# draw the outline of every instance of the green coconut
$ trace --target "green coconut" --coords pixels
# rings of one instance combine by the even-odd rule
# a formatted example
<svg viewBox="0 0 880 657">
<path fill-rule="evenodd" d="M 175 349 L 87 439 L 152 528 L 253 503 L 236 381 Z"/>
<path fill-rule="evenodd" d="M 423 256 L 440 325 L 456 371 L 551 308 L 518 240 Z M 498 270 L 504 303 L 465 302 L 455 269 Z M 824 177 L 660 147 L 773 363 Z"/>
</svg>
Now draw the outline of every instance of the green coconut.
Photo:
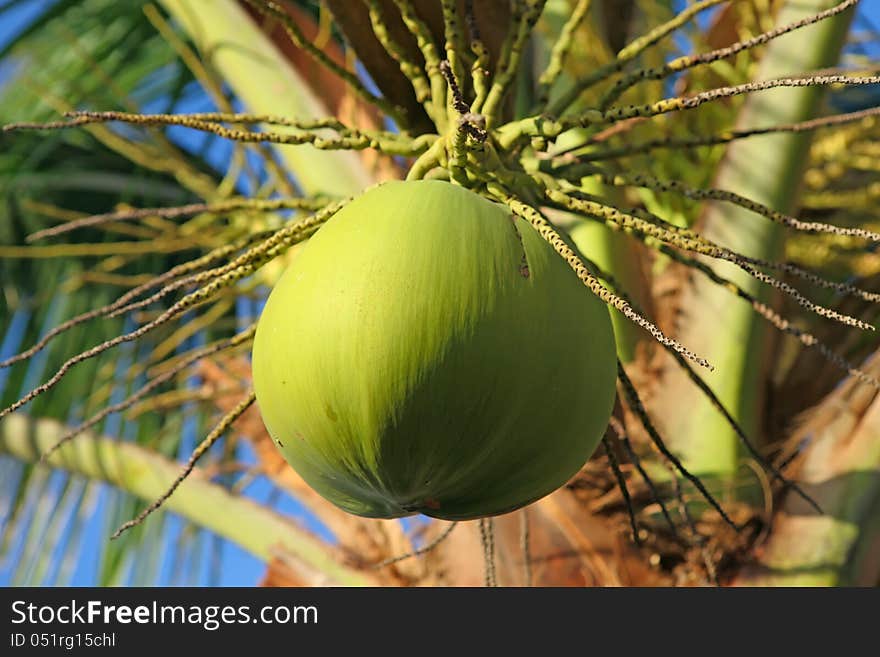
<svg viewBox="0 0 880 657">
<path fill-rule="evenodd" d="M 595 450 L 609 419 L 615 395 L 616 359 L 612 326 L 607 309 L 531 226 L 505 208 L 461 187 L 439 181 L 389 182 L 353 200 L 326 223 L 307 243 L 273 289 L 260 318 L 253 347 L 253 375 L 257 401 L 268 430 L 288 462 L 319 494 L 348 512 L 365 517 L 392 518 L 418 513 L 445 519 L 470 519 L 510 512 L 549 494 L 571 478 Z"/>
</svg>

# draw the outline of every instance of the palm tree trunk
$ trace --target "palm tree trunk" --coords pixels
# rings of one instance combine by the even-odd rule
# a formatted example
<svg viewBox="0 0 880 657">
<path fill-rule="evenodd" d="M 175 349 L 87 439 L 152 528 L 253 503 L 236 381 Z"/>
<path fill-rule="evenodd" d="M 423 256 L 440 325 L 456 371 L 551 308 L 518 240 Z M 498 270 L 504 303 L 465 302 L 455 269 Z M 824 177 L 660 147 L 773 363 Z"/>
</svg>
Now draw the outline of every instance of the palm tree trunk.
<svg viewBox="0 0 880 657">
<path fill-rule="evenodd" d="M 717 369 L 703 376 L 750 437 L 761 434 L 764 393 L 773 360 L 766 323 L 744 302 L 734 298 L 726 291 L 700 277 L 685 285 L 683 308 L 700 310 L 689 314 L 678 335 L 682 343 L 708 358 Z M 670 363 L 656 388 L 651 407 L 664 428 L 670 444 L 693 472 L 729 480 L 739 467 L 740 449 L 736 436 L 716 409 L 676 366 Z M 731 143 L 717 173 L 713 187 L 730 190 L 784 213 L 795 210 L 810 139 L 809 133 L 791 134 L 779 133 Z M 837 63 L 853 13 L 849 11 L 779 38 L 767 46 L 756 79 L 771 79 L 832 66 Z M 744 255 L 769 260 L 780 257 L 785 237 L 780 226 L 738 207 L 717 204 L 707 208 L 700 221 L 703 235 Z M 777 90 L 748 97 L 736 123 L 739 128 L 777 125 L 806 120 L 820 113 L 823 90 L 809 87 L 796 90 Z M 837 0 L 800 0 L 784 2 L 775 22 L 779 25 L 787 24 L 839 4 Z M 770 300 L 765 287 L 734 266 L 711 265 L 719 272 L 765 302 Z"/>
<path fill-rule="evenodd" d="M 789 441 L 793 447 L 808 443 L 799 461 L 799 479 L 822 508 L 825 515 L 818 515 L 794 495 L 789 495 L 774 519 L 773 530 L 767 542 L 760 550 L 758 562 L 744 570 L 737 581 L 739 585 L 775 586 L 875 586 L 880 580 L 880 430 L 880 391 L 851 378 L 810 412 L 809 417 Z M 880 375 L 880 351 L 867 361 L 864 371 L 876 376 Z"/>
</svg>

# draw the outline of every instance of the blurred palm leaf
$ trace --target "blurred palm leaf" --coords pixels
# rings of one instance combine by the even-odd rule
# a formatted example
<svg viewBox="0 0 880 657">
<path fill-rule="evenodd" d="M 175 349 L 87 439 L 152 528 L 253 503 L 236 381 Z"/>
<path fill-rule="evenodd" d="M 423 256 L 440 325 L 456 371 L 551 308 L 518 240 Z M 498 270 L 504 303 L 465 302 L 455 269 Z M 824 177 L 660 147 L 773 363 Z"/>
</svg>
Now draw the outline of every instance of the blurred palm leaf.
<svg viewBox="0 0 880 657">
<path fill-rule="evenodd" d="M 53 3 L 6 2 L 0 10 L 0 21 L 29 6 L 31 17 L 0 53 L 7 77 L 0 88 L 0 124 L 20 120 L 50 120 L 68 106 L 128 109 L 132 107 L 174 108 L 193 87 L 193 77 L 147 19 L 130 4 L 103 0 L 61 0 Z M 137 530 L 115 542 L 93 541 L 96 525 L 103 537 L 138 510 L 142 502 L 104 486 L 58 471 L 51 472 L 2 457 L 4 487 L 0 491 L 0 553 L 14 584 L 65 584 L 73 581 L 111 584 L 145 580 L 144 573 L 157 574 L 158 537 L 167 533 L 161 522 Z M 84 130 L 0 137 L 0 197 L 6 200 L 0 211 L 0 246 L 24 243 L 24 236 L 67 216 L 105 211 L 118 203 L 149 206 L 181 203 L 199 198 L 168 173 L 139 164 Z M 3 358 L 35 342 L 52 325 L 114 299 L 120 288 L 87 280 L 91 271 L 122 276 L 172 266 L 180 254 L 145 253 L 140 259 L 2 257 L 0 264 L 3 293 L 0 297 L 0 332 L 4 332 Z M 36 400 L 27 410 L 35 415 L 68 421 L 83 417 L 99 399 L 117 396 L 136 382 L 128 374 L 143 353 L 124 348 L 80 365 L 49 395 Z M 5 404 L 42 380 L 71 354 L 118 334 L 126 321 L 122 317 L 80 326 L 53 342 L 38 358 L 0 373 L 0 398 Z M 181 442 L 173 414 L 163 424 L 150 414 L 127 423 L 111 416 L 99 428 L 128 441 L 153 443 L 164 431 L 167 451 L 176 452 Z M 149 230 L 135 236 L 91 230 L 81 236 L 84 243 L 98 243 L 149 237 Z M 207 180 L 218 178 L 206 160 L 189 156 L 189 167 Z M 206 548 L 191 541 L 181 545 L 181 556 Z M 164 147 L 169 152 L 180 151 L 168 141 Z M 95 556 L 83 559 L 83 549 Z"/>
</svg>

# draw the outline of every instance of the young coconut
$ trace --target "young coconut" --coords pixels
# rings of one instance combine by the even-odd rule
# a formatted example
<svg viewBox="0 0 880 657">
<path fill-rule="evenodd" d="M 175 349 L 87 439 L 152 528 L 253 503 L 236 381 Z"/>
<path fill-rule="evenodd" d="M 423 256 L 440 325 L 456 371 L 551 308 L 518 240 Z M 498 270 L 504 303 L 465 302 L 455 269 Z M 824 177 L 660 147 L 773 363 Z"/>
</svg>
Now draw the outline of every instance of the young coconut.
<svg viewBox="0 0 880 657">
<path fill-rule="evenodd" d="M 586 290 L 570 268 L 525 220 L 471 191 L 442 181 L 390 182 L 360 196 L 336 214 L 312 237 L 273 289 L 258 324 L 253 349 L 253 375 L 256 397 L 266 425 L 287 460 L 315 490 L 348 513 L 388 519 L 418 513 L 445 519 L 471 519 L 513 511 L 551 493 L 573 476 L 594 451 L 607 425 L 615 396 L 616 358 L 612 326 L 606 305 Z"/>
</svg>

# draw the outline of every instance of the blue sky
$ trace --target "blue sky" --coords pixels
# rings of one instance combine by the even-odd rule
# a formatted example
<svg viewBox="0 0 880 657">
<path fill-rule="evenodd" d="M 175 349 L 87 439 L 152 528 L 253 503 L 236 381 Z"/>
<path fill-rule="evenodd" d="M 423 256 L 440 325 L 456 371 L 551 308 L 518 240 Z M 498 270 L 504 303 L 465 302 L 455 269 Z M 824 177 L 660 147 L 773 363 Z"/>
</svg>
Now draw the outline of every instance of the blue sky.
<svg viewBox="0 0 880 657">
<path fill-rule="evenodd" d="M 254 585 L 266 570 L 262 563 L 234 545 L 224 541 L 219 552 L 219 562 L 214 552 L 215 543 L 209 537 L 195 553 L 196 558 L 192 564 L 182 566 L 193 570 L 193 583 L 229 585 Z M 76 585 L 91 585 L 97 577 L 95 556 L 111 530 L 99 522 L 92 522 L 83 536 L 72 583 Z M 299 505 L 289 497 L 274 490 L 265 479 L 258 479 L 245 490 L 247 495 L 299 519 L 327 537 L 327 532 L 308 519 Z M 22 2 L 0 18 L 0 48 L 4 47 L 21 29 L 50 4 L 53 0 L 31 0 Z M 174 574 L 181 565 L 174 563 L 172 546 L 182 539 L 182 521 L 168 513 L 164 530 L 157 583 L 170 584 L 175 581 Z M 3 318 L 0 329 L 4 334 L 0 340 L 0 359 L 13 353 L 20 347 L 16 338 L 27 318 L 23 313 L 10 318 Z M 856 24 L 857 31 L 880 26 L 880 0 L 863 0 Z M 22 538 L 12 544 L 9 555 L 0 554 L 0 585 L 7 585 L 13 582 L 14 573 L 10 564 L 15 563 L 15 555 L 28 548 Z M 198 150 L 207 136 L 180 128 L 173 128 L 168 131 L 171 138 L 188 150 Z M 228 160 L 230 145 L 214 139 L 208 157 L 221 171 Z M 187 96 L 176 111 L 187 112 L 213 109 L 205 97 L 196 93 Z M 238 301 L 237 312 L 241 319 L 257 316 L 260 309 L 257 302 L 243 297 Z M 102 518 L 101 509 L 116 492 L 106 487 L 94 500 L 93 517 Z M 194 425 L 184 426 L 182 455 L 192 448 L 199 438 Z M 866 46 L 866 53 L 880 59 L 880 44 L 874 42 Z M 255 462 L 254 456 L 243 444 L 238 458 L 246 462 Z M 10 73 L 9 63 L 0 64 L 0 86 Z M 0 458 L 0 474 L 5 488 L 9 463 L 4 466 Z M 128 430 L 118 419 L 120 436 Z M 7 509 L 0 506 L 0 527 Z M 4 371 L 0 371 L 0 390 L 5 383 Z M 11 0 L 0 0 L 0 8 L 11 4 Z M 48 486 L 59 485 L 49 480 Z M 685 6 L 685 2 L 679 0 L 678 5 Z M 36 364 L 33 372 L 40 373 Z"/>
</svg>

